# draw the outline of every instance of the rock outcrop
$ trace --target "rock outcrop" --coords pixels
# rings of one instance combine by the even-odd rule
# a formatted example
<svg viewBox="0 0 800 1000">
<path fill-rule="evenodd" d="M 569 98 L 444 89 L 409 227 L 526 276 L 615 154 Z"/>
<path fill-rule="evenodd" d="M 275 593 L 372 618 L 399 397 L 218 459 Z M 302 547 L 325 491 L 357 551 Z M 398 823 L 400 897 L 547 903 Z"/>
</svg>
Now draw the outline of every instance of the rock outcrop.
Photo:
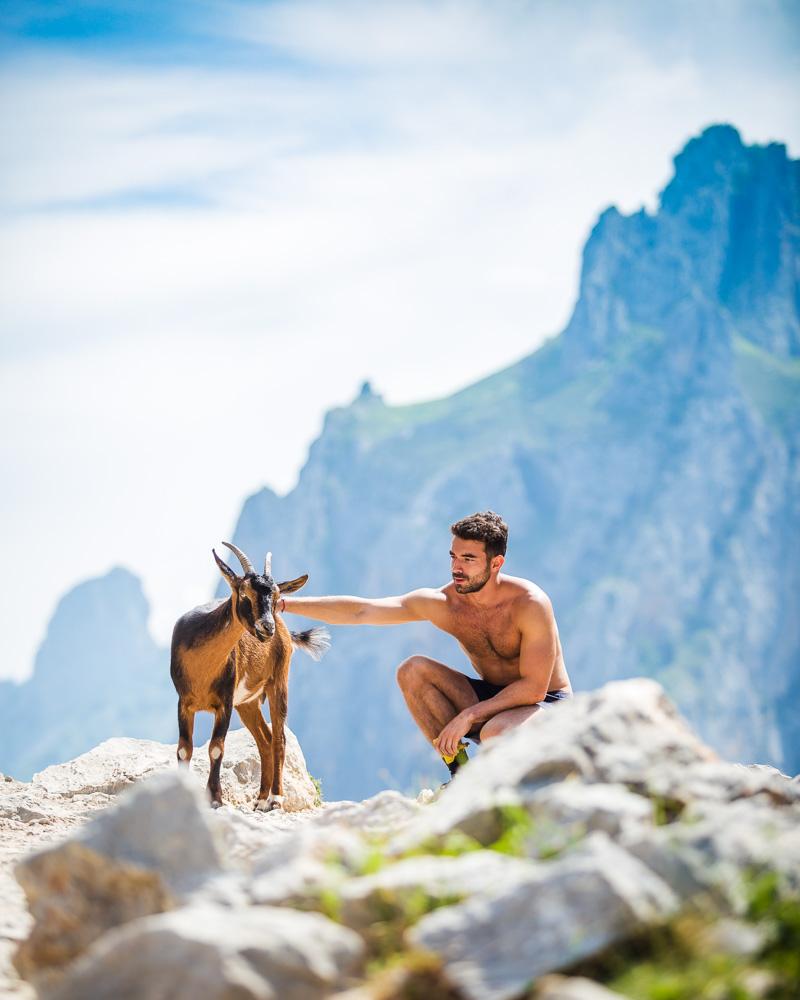
<svg viewBox="0 0 800 1000">
<path fill-rule="evenodd" d="M 54 1000 L 96 998 L 209 997 L 376 1000 L 422 994 L 434 1000 L 594 1000 L 641 995 L 662 975 L 670 979 L 670 997 L 697 997 L 695 982 L 715 982 L 715 995 L 790 998 L 800 976 L 800 782 L 769 768 L 727 764 L 698 740 L 654 681 L 615 682 L 541 714 L 484 747 L 433 802 L 429 792 L 414 800 L 388 790 L 366 801 L 317 804 L 298 749 L 292 742 L 294 812 L 254 813 L 244 739 L 227 751 L 229 804 L 213 811 L 205 800 L 202 775 L 173 765 L 173 748 L 115 740 L 26 784 L 9 781 L 0 786 L 0 811 L 6 867 L 14 850 L 27 850 L 15 867 L 29 910 L 0 883 L 16 918 L 3 926 L 20 980 L 7 968 L 7 990 Z"/>
<path fill-rule="evenodd" d="M 112 735 L 169 741 L 176 729 L 175 712 L 176 699 L 169 674 L 169 652 L 158 645 L 147 630 L 150 609 L 138 577 L 119 566 L 101 577 L 81 582 L 62 597 L 48 624 L 45 638 L 37 652 L 32 675 L 21 684 L 0 680 L 0 726 L 6 737 L 0 750 L 0 769 L 26 781 L 43 767 L 78 756 Z"/>
</svg>

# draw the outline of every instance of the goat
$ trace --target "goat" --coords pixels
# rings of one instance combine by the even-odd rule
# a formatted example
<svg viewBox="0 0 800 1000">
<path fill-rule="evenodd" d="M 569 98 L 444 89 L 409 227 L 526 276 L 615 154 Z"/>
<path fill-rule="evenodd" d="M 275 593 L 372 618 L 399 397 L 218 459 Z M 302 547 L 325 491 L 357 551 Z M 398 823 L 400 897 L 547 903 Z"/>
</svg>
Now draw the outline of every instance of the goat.
<svg viewBox="0 0 800 1000">
<path fill-rule="evenodd" d="M 331 643 L 327 631 L 318 627 L 298 633 L 289 630 L 276 610 L 281 596 L 295 592 L 306 585 L 308 574 L 276 585 L 271 575 L 271 552 L 266 556 L 263 574 L 258 575 L 246 555 L 232 543 L 223 543 L 240 561 L 244 574 L 240 577 L 211 549 L 218 567 L 231 588 L 231 596 L 193 609 L 177 619 L 172 636 L 170 673 L 178 695 L 178 762 L 188 765 L 192 757 L 194 718 L 196 711 L 210 711 L 216 716 L 209 746 L 210 770 L 207 788 L 213 808 L 221 806 L 220 770 L 233 707 L 256 741 L 261 761 L 260 791 L 254 808 L 265 811 L 283 807 L 282 775 L 285 752 L 284 727 L 288 709 L 288 674 L 293 648 L 301 648 L 318 660 Z M 260 706 L 268 697 L 272 727 L 266 723 Z"/>
</svg>

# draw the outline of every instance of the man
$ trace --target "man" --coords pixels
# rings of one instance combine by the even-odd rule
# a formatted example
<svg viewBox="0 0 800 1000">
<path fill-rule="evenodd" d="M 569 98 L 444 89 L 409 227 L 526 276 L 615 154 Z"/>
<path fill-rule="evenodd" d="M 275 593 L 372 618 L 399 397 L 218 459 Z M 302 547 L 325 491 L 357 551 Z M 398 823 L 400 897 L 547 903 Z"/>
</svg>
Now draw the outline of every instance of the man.
<svg viewBox="0 0 800 1000">
<path fill-rule="evenodd" d="M 464 737 L 486 741 L 516 726 L 548 704 L 572 695 L 552 607 L 546 594 L 530 580 L 500 574 L 506 552 L 508 527 L 498 514 L 488 511 L 466 517 L 451 526 L 452 540 L 450 553 L 452 582 L 436 589 L 423 588 L 397 597 L 370 599 L 355 597 L 285 598 L 280 608 L 333 624 L 396 624 L 425 620 L 455 637 L 481 679 L 473 679 L 429 657 L 414 654 L 398 667 L 398 682 L 414 720 L 454 773 L 467 757 L 461 745 Z"/>
</svg>

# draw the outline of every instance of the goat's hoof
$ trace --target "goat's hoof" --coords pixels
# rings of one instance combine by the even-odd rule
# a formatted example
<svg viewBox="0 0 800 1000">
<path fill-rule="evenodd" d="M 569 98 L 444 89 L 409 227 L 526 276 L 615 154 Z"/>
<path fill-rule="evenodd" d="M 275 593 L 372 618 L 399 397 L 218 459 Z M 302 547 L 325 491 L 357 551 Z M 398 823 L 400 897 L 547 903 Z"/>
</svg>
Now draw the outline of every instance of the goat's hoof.
<svg viewBox="0 0 800 1000">
<path fill-rule="evenodd" d="M 256 811 L 262 811 L 266 812 L 276 810 L 283 810 L 283 796 L 273 796 L 271 793 L 268 798 L 257 800 L 254 807 Z"/>
<path fill-rule="evenodd" d="M 216 809 L 220 808 L 223 804 L 221 800 L 212 799 L 210 804 L 212 809 Z"/>
</svg>

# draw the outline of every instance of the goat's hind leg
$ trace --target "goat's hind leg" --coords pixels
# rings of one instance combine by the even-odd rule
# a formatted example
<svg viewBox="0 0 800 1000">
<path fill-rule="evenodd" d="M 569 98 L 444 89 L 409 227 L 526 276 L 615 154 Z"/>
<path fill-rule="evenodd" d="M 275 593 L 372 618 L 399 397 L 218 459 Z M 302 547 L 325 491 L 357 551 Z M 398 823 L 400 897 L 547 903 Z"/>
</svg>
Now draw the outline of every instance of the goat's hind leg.
<svg viewBox="0 0 800 1000">
<path fill-rule="evenodd" d="M 179 739 L 176 757 L 179 763 L 188 765 L 191 760 L 193 751 L 193 732 L 195 711 L 189 708 L 185 701 L 179 698 L 178 707 L 178 723 Z"/>
<path fill-rule="evenodd" d="M 231 698 L 226 699 L 225 703 L 215 710 L 215 722 L 209 745 L 210 772 L 207 787 L 213 809 L 219 807 L 222 803 L 220 775 L 222 760 L 224 753 L 224 744 L 231 720 L 232 710 L 232 691 Z"/>
<path fill-rule="evenodd" d="M 255 700 L 237 706 L 237 711 L 243 722 L 255 739 L 259 752 L 261 766 L 260 783 L 260 789 L 254 809 L 267 811 L 275 807 L 270 803 L 269 792 L 271 787 L 273 771 L 273 759 L 272 734 L 269 727 L 264 718 L 259 702 Z"/>
</svg>

